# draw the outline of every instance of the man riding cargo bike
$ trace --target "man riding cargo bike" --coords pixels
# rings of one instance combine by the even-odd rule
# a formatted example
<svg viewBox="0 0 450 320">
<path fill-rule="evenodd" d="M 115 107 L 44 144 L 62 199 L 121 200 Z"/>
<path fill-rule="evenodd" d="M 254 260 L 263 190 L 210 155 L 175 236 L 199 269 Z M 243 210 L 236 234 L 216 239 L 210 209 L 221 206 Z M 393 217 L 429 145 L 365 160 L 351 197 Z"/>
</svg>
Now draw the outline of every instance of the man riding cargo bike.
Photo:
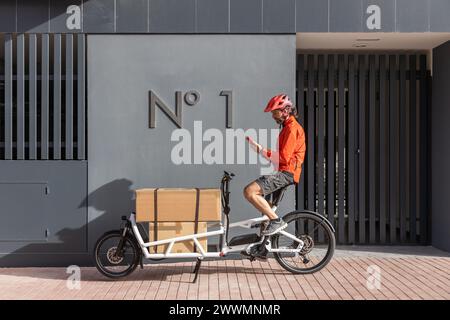
<svg viewBox="0 0 450 320">
<path fill-rule="evenodd" d="M 230 223 L 230 183 L 235 174 L 225 171 L 220 181 L 220 189 L 203 189 L 157 188 L 136 190 L 136 211 L 127 216 L 122 217 L 123 223 L 120 229 L 107 232 L 98 239 L 94 249 L 94 259 L 97 269 L 105 276 L 116 279 L 131 274 L 139 264 L 143 269 L 143 258 L 155 261 L 174 258 L 196 258 L 194 283 L 197 278 L 201 263 L 204 258 L 222 258 L 231 253 L 238 253 L 251 260 L 266 260 L 268 254 L 272 254 L 278 263 L 285 269 L 293 273 L 304 274 L 315 272 L 326 266 L 333 256 L 335 245 L 334 228 L 325 217 L 315 212 L 306 210 L 289 212 L 280 218 L 275 212 L 287 187 L 299 182 L 306 147 L 304 131 L 295 118 L 295 108 L 287 95 L 281 94 L 271 98 L 264 112 L 272 112 L 272 118 L 283 127 L 278 138 L 277 151 L 264 148 L 250 137 L 246 138 L 252 148 L 271 162 L 276 168 L 275 174 L 262 176 L 245 187 L 243 196 L 264 216 L 241 221 Z M 156 237 L 159 232 L 157 226 L 163 221 L 174 221 L 184 214 L 191 214 L 195 219 L 193 231 L 160 240 Z M 257 232 L 236 236 L 228 240 L 229 230 L 236 227 L 248 229 L 257 229 Z M 206 238 L 220 235 L 218 250 L 213 252 L 207 251 Z M 218 229 L 210 231 L 205 227 L 209 217 L 218 222 Z M 150 228 L 146 231 L 142 223 L 146 221 L 152 221 L 154 228 Z M 189 249 L 184 251 L 175 251 L 181 245 L 186 246 L 187 242 Z"/>
<path fill-rule="evenodd" d="M 271 220 L 262 231 L 262 235 L 270 236 L 287 227 L 287 223 L 277 216 L 266 199 L 270 195 L 276 191 L 295 183 L 299 183 L 302 165 L 305 155 L 306 147 L 304 131 L 295 118 L 296 111 L 291 101 L 288 96 L 284 94 L 279 94 L 270 99 L 263 112 L 272 112 L 272 117 L 282 128 L 278 140 L 278 150 L 274 151 L 264 148 L 250 137 L 247 137 L 247 139 L 256 152 L 261 154 L 272 163 L 275 165 L 277 172 L 271 175 L 265 175 L 260 177 L 256 180 L 245 187 L 244 192 L 245 198 L 259 211 Z M 254 247 L 261 250 L 254 252 L 254 255 L 264 259 L 267 253 L 264 246 Z"/>
</svg>

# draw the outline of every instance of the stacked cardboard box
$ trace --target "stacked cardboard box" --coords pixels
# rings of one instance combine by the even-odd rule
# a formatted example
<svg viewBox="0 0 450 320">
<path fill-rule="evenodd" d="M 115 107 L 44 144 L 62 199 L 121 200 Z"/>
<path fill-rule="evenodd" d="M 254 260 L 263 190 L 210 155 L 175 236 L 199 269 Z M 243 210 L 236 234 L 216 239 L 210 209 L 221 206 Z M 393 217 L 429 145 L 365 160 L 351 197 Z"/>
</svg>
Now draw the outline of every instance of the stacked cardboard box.
<svg viewBox="0 0 450 320">
<path fill-rule="evenodd" d="M 175 188 L 146 188 L 136 190 L 136 222 L 149 222 L 150 241 L 164 240 L 171 238 L 207 232 L 207 222 L 221 221 L 221 194 L 219 189 L 197 189 Z M 195 248 L 193 240 L 174 243 L 171 253 L 179 253 L 194 252 Z M 163 253 L 168 245 L 162 245 L 149 248 L 150 252 Z M 201 238 L 199 241 L 205 251 L 207 250 L 207 238 Z"/>
<path fill-rule="evenodd" d="M 157 239 L 155 239 L 155 234 L 154 230 L 155 224 L 154 222 L 150 222 L 149 230 L 150 232 L 150 241 L 153 241 L 166 239 L 188 235 L 191 235 L 195 233 L 195 222 L 161 222 L 157 223 Z M 178 242 L 174 243 L 172 248 L 171 253 L 181 253 L 194 252 L 194 240 L 186 240 L 188 241 Z M 167 250 L 168 244 L 156 246 L 148 248 L 150 253 L 163 253 Z M 199 222 L 198 224 L 197 233 L 202 233 L 207 232 L 207 222 Z M 198 239 L 202 247 L 206 252 L 207 248 L 207 238 Z"/>
</svg>

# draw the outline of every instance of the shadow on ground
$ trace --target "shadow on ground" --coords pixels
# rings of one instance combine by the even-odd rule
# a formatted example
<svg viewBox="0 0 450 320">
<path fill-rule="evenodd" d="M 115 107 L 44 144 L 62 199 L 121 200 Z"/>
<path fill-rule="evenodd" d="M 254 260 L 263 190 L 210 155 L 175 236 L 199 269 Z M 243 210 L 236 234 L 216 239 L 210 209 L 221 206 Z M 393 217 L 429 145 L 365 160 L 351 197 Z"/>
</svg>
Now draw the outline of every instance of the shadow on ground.
<svg viewBox="0 0 450 320">
<path fill-rule="evenodd" d="M 371 256 L 378 257 L 393 257 L 412 256 L 435 257 L 450 257 L 450 252 L 446 252 L 431 246 L 412 246 L 408 245 L 402 246 L 381 246 L 377 245 L 371 246 L 360 245 L 356 246 L 343 246 L 337 246 L 335 254 L 335 257 L 367 257 Z"/>
<path fill-rule="evenodd" d="M 93 267 L 82 268 L 81 273 L 81 277 L 82 281 L 91 282 L 138 281 L 153 281 L 151 280 L 184 282 L 182 279 L 172 280 L 168 277 L 185 274 L 190 275 L 191 282 L 194 276 L 192 272 L 196 263 L 186 264 L 169 264 L 165 263 L 164 265 L 144 265 L 144 269 L 137 268 L 132 274 L 124 278 L 117 280 L 108 279 L 102 275 Z M 27 277 L 37 279 L 67 280 L 69 275 L 64 268 L 6 268 L 0 270 L 0 275 L 16 277 Z M 200 275 L 206 275 L 224 273 L 249 273 L 257 275 L 268 274 L 289 274 L 289 272 L 282 269 L 272 270 L 268 263 L 266 268 L 247 266 L 217 266 L 205 265 L 200 268 Z"/>
</svg>

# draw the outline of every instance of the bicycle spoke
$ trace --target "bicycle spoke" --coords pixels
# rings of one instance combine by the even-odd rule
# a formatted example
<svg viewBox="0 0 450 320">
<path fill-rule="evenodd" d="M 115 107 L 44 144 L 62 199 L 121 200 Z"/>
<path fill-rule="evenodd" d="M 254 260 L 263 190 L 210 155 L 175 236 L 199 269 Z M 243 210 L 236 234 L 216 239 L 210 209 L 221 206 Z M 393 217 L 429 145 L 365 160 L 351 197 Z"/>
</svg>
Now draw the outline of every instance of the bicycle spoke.
<svg viewBox="0 0 450 320">
<path fill-rule="evenodd" d="M 111 235 L 113 236 L 106 237 L 99 245 L 97 249 L 97 263 L 98 267 L 102 269 L 106 273 L 112 274 L 116 275 L 125 273 L 135 266 L 136 257 L 136 253 L 132 245 L 128 239 L 125 240 L 121 253 L 119 253 L 117 247 L 120 242 L 121 236 L 119 235 Z"/>
<path fill-rule="evenodd" d="M 279 252 L 275 255 L 279 262 L 290 270 L 302 271 L 306 273 L 310 270 L 317 269 L 327 257 L 331 246 L 334 248 L 334 235 L 331 234 L 333 241 L 331 245 L 330 235 L 323 221 L 319 220 L 320 218 L 305 215 L 305 218 L 296 218 L 287 221 L 288 225 L 285 231 L 293 235 L 295 234 L 296 238 L 302 240 L 304 244 L 300 252 L 293 253 L 285 252 Z M 299 243 L 286 235 L 278 234 L 275 239 L 275 247 L 282 249 L 295 249 L 299 248 Z M 303 233 L 299 226 L 303 226 Z M 319 234 L 322 235 L 319 239 Z"/>
</svg>

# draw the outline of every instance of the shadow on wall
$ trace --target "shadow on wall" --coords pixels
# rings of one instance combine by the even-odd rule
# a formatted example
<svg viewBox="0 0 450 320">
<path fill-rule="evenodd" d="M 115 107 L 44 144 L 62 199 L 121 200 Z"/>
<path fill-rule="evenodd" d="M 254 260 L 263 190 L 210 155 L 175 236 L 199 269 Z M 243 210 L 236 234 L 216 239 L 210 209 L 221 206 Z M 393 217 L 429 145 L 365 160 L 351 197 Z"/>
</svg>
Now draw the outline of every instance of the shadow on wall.
<svg viewBox="0 0 450 320">
<path fill-rule="evenodd" d="M 131 187 L 133 182 L 126 179 L 117 179 L 102 186 L 91 193 L 80 202 L 78 206 L 74 211 L 81 212 L 86 216 L 85 223 L 79 228 L 63 228 L 50 236 L 48 242 L 31 243 L 20 248 L 10 251 L 0 258 L 0 266 L 67 266 L 74 264 L 82 266 L 93 265 L 92 254 L 92 250 L 98 238 L 105 232 L 114 229 L 119 229 L 121 222 L 121 216 L 130 214 L 134 209 L 134 191 Z M 98 213 L 95 218 L 88 215 L 89 208 L 94 208 Z M 51 216 L 59 213 L 57 212 L 50 212 Z"/>
<path fill-rule="evenodd" d="M 89 222 L 89 236 L 91 236 L 91 231 L 103 230 L 102 233 L 113 228 L 118 229 L 120 224 L 120 218 L 124 215 L 128 216 L 134 209 L 134 189 L 132 188 L 133 182 L 127 179 L 117 179 L 113 181 L 105 184 L 89 194 L 80 204 L 79 208 L 85 207 L 89 209 L 92 208 L 98 211 L 98 218 L 90 217 L 93 220 Z"/>
</svg>

